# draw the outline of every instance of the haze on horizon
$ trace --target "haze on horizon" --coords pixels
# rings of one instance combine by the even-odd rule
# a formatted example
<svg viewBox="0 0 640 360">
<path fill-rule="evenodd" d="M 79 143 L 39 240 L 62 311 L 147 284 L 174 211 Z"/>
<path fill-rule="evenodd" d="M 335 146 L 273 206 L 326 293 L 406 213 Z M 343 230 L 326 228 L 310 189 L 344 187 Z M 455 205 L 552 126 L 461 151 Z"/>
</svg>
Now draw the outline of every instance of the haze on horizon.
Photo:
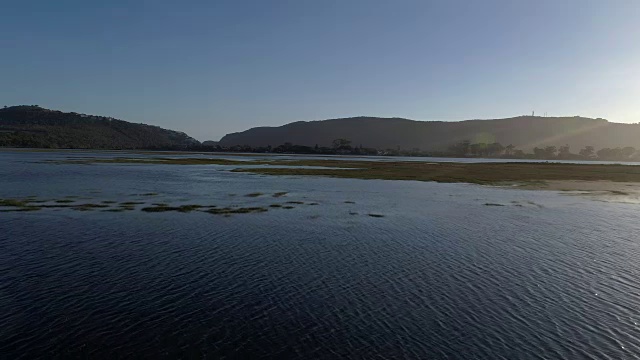
<svg viewBox="0 0 640 360">
<path fill-rule="evenodd" d="M 620 122 L 640 122 L 640 45 L 640 2 L 633 0 L 570 0 L 561 3 L 553 0 L 421 1 L 215 1 L 116 1 L 97 3 L 76 0 L 57 2 L 39 0 L 5 4 L 0 13 L 0 80 L 0 105 L 35 104 L 54 109 L 109 116 L 180 130 L 200 140 L 216 140 L 226 134 L 257 126 L 274 126 L 296 121 L 358 116 L 402 117 L 420 120 L 455 120 L 508 117 L 531 113 L 564 116 L 580 115 Z"/>
</svg>

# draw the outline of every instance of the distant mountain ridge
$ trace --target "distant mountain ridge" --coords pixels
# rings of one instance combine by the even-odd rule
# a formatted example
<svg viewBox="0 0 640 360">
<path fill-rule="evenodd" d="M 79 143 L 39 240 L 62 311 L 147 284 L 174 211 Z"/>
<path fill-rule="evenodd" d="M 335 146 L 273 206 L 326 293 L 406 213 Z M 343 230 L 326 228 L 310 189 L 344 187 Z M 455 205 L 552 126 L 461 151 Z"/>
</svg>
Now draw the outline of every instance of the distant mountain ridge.
<svg viewBox="0 0 640 360">
<path fill-rule="evenodd" d="M 80 114 L 72 112 L 67 113 L 59 111 L 46 109 L 35 105 L 22 105 L 18 106 L 7 107 L 0 109 L 0 146 L 12 147 L 57 148 L 93 149 L 181 149 L 199 145 L 198 141 L 181 132 L 161 128 L 157 126 L 132 123 L 108 117 Z"/>
<path fill-rule="evenodd" d="M 511 118 L 487 120 L 443 121 L 420 121 L 398 118 L 357 117 L 304 122 L 300 121 L 277 127 L 257 127 L 242 132 L 227 134 L 218 142 L 222 146 L 247 145 L 252 147 L 275 146 L 288 142 L 296 145 L 315 146 L 330 146 L 334 139 L 342 138 L 350 140 L 353 145 L 381 149 L 419 149 L 425 151 L 441 151 L 456 143 L 468 140 L 474 143 L 489 143 L 498 142 L 505 145 L 512 144 L 518 148 L 528 151 L 536 147 L 569 145 L 574 151 L 586 146 L 593 146 L 597 148 L 610 148 L 630 146 L 640 148 L 640 124 L 631 124 L 611 123 L 604 119 L 596 119 L 580 117 L 551 117 L 522 116 Z"/>
</svg>

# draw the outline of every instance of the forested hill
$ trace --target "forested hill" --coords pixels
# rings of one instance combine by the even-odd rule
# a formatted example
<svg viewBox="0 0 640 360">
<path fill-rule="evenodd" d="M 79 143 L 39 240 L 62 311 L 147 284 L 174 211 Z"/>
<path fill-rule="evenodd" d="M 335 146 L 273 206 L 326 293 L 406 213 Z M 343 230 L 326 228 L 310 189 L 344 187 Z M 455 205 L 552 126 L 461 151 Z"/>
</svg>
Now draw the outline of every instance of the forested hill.
<svg viewBox="0 0 640 360">
<path fill-rule="evenodd" d="M 640 125 L 613 123 L 603 119 L 595 119 L 580 117 L 547 117 L 521 116 L 507 119 L 455 121 L 448 122 L 438 121 L 419 121 L 397 118 L 360 117 L 304 122 L 296 122 L 278 127 L 259 127 L 227 135 L 221 139 L 220 146 L 247 145 L 254 147 L 265 146 L 275 146 L 285 143 L 309 146 L 331 146 L 334 139 L 348 139 L 353 145 L 379 149 L 419 149 L 425 151 L 443 151 L 449 149 L 451 145 L 465 141 L 490 144 L 496 142 L 506 145 L 510 144 L 528 152 L 537 147 L 568 145 L 576 151 L 586 146 L 592 146 L 596 148 L 612 148 L 632 146 L 640 149 Z"/>
<path fill-rule="evenodd" d="M 80 114 L 72 112 L 68 113 L 45 109 L 38 106 L 14 106 L 0 109 L 0 146 L 5 147 L 61 148 L 80 149 L 181 149 L 200 144 L 198 141 L 181 132 L 173 131 L 150 125 L 132 123 L 107 117 Z"/>
</svg>

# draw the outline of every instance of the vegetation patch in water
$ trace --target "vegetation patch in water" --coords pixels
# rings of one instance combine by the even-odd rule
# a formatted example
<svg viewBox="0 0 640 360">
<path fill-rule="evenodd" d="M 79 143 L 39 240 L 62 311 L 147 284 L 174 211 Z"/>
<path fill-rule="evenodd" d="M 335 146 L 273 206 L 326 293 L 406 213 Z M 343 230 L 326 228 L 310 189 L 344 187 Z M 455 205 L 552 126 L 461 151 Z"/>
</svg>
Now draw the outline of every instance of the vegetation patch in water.
<svg viewBox="0 0 640 360">
<path fill-rule="evenodd" d="M 16 212 L 21 211 L 19 212 L 36 211 L 42 208 L 39 206 L 35 206 L 28 204 L 34 201 L 32 196 L 29 198 L 24 200 L 20 199 L 0 199 L 0 207 L 7 207 L 11 209 L 4 209 L 0 210 L 0 212 Z"/>
<path fill-rule="evenodd" d="M 344 201 L 345 204 L 355 204 L 355 202 L 353 201 Z"/>
<path fill-rule="evenodd" d="M 327 160 L 296 160 L 290 161 L 276 160 L 263 162 L 270 167 L 256 167 L 238 168 L 231 171 L 267 175 L 296 176 L 323 176 L 341 178 L 422 181 L 430 181 L 448 183 L 469 183 L 500 186 L 511 185 L 528 187 L 534 189 L 548 188 L 550 181 L 583 181 L 640 182 L 640 166 L 589 164 L 541 163 L 459 163 L 455 162 L 429 163 L 414 161 L 391 161 Z M 278 165 L 287 165 L 287 167 L 278 167 Z"/>
<path fill-rule="evenodd" d="M 24 207 L 20 207 L 8 209 L 4 209 L 0 210 L 0 212 L 23 212 L 36 211 L 41 210 L 41 207 L 37 206 L 26 206 Z"/>
<path fill-rule="evenodd" d="M 192 205 L 182 205 L 177 207 L 177 211 L 180 212 L 190 212 L 199 209 L 203 207 L 202 205 L 190 204 Z"/>
<path fill-rule="evenodd" d="M 263 193 L 257 192 L 253 192 L 255 193 L 251 193 L 244 195 L 247 197 L 258 197 L 263 195 Z"/>
<path fill-rule="evenodd" d="M 71 203 L 75 202 L 75 200 L 69 199 L 61 199 L 59 200 L 55 200 L 56 203 Z"/>
<path fill-rule="evenodd" d="M 52 163 L 109 163 L 199 165 L 270 165 L 266 166 L 237 168 L 231 171 L 253 173 L 263 175 L 323 176 L 344 178 L 425 181 L 452 183 L 471 183 L 487 185 L 523 185 L 533 189 L 548 188 L 548 181 L 580 180 L 585 181 L 640 182 L 640 166 L 590 164 L 536 163 L 513 162 L 509 163 L 473 163 L 400 161 L 333 160 L 325 159 L 242 161 L 206 158 L 170 158 L 157 157 L 140 159 L 125 158 L 52 161 Z"/>
<path fill-rule="evenodd" d="M 288 192 L 277 192 L 273 194 L 273 197 L 278 198 L 284 196 L 288 194 Z"/>
<path fill-rule="evenodd" d="M 29 201 L 14 199 L 0 199 L 0 206 L 11 207 L 23 207 L 28 206 Z"/>
<path fill-rule="evenodd" d="M 500 207 L 504 206 L 506 205 L 495 203 L 485 203 L 484 206 Z"/>
<path fill-rule="evenodd" d="M 630 195 L 629 193 L 622 191 L 616 190 L 612 190 L 609 192 L 613 195 L 621 195 L 623 196 Z"/>
<path fill-rule="evenodd" d="M 217 215 L 243 214 L 250 213 L 259 213 L 268 211 L 268 209 L 260 207 L 233 208 L 225 207 L 226 208 L 212 209 L 204 210 L 204 212 Z"/>
<path fill-rule="evenodd" d="M 19 211 L 35 211 L 48 208 L 53 209 L 62 209 L 66 208 L 76 211 L 86 211 L 99 210 L 103 212 L 108 212 L 117 213 L 136 210 L 137 205 L 149 204 L 141 201 L 134 201 L 118 202 L 110 200 L 105 200 L 98 203 L 79 203 L 72 199 L 48 200 L 54 203 L 42 204 L 35 206 L 29 204 L 36 201 L 36 197 L 24 199 L 0 199 L 0 207 L 7 207 L 10 209 L 0 209 L 0 212 Z M 236 214 L 258 213 L 267 212 L 269 208 L 288 209 L 294 209 L 294 205 L 320 205 L 316 202 L 308 203 L 301 201 L 288 201 L 280 204 L 276 203 L 263 207 L 241 207 L 241 205 L 230 205 L 226 207 L 216 208 L 216 205 L 209 205 L 189 204 L 173 206 L 166 203 L 157 202 L 152 204 L 154 206 L 146 206 L 138 209 L 141 211 L 149 213 L 172 212 L 189 213 L 195 211 L 205 212 L 216 215 L 222 215 L 226 217 Z M 244 196 L 255 197 L 263 195 L 262 193 L 252 193 Z M 383 215 L 373 214 L 369 214 L 369 216 L 376 217 L 383 217 Z M 359 213 L 350 211 L 349 215 L 356 215 Z M 112 203 L 116 206 L 111 207 Z"/>
<path fill-rule="evenodd" d="M 385 216 L 384 215 L 378 214 L 369 213 L 368 216 L 377 218 L 381 218 Z"/>
<path fill-rule="evenodd" d="M 165 212 L 174 211 L 186 213 L 197 210 L 204 207 L 202 205 L 190 204 L 189 205 L 171 206 L 163 205 L 151 207 L 146 207 L 141 209 L 141 211 L 148 212 Z"/>
<path fill-rule="evenodd" d="M 141 211 L 148 212 L 161 212 L 176 211 L 177 209 L 176 207 L 162 206 L 157 206 L 153 207 L 145 207 L 141 209 Z"/>
<path fill-rule="evenodd" d="M 105 208 L 109 207 L 108 205 L 100 204 L 87 203 L 85 204 L 75 205 L 71 207 L 73 210 L 80 211 L 90 211 L 99 208 Z"/>
<path fill-rule="evenodd" d="M 146 203 L 144 202 L 140 202 L 131 201 L 127 202 L 121 202 L 120 205 L 126 206 L 141 205 Z"/>
</svg>

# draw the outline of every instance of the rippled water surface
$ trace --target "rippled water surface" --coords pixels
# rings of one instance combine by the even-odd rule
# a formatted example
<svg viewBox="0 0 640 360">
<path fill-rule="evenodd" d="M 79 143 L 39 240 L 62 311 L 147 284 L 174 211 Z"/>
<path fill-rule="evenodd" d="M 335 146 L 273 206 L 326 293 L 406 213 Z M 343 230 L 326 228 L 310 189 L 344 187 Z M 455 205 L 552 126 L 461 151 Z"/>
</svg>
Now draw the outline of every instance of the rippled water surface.
<svg viewBox="0 0 640 360">
<path fill-rule="evenodd" d="M 134 211 L 116 212 L 47 208 L 34 212 L 0 212 L 0 358 L 327 358 L 612 359 L 634 359 L 640 354 L 640 251 L 640 208 L 636 204 L 606 203 L 552 192 L 511 190 L 459 184 L 297 177 L 270 177 L 228 171 L 232 166 L 197 166 L 108 164 L 93 165 L 47 164 L 41 161 L 65 157 L 69 154 L 0 152 L 0 198 L 32 197 L 52 201 L 70 196 L 87 203 L 139 201 Z M 267 212 L 221 216 L 198 211 L 154 213 L 139 211 L 152 203 L 215 205 L 219 207 L 264 207 Z M 272 204 L 294 206 L 289 210 Z"/>
</svg>

